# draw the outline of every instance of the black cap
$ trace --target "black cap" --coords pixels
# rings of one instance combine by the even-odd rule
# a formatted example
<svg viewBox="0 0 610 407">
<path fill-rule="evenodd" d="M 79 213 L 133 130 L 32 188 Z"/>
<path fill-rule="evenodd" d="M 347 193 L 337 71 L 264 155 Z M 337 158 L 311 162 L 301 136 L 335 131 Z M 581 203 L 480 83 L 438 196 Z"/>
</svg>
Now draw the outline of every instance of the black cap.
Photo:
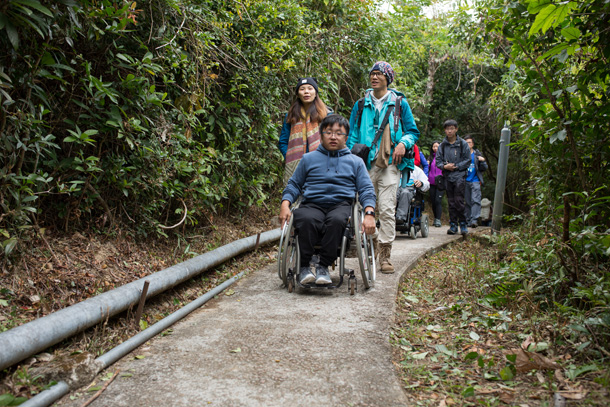
<svg viewBox="0 0 610 407">
<path fill-rule="evenodd" d="M 318 92 L 318 85 L 316 79 L 312 77 L 308 77 L 306 78 L 299 78 L 297 84 L 295 88 L 295 93 L 298 93 L 298 89 L 303 85 L 308 84 L 312 86 L 313 86 L 316 91 L 317 94 Z"/>
</svg>

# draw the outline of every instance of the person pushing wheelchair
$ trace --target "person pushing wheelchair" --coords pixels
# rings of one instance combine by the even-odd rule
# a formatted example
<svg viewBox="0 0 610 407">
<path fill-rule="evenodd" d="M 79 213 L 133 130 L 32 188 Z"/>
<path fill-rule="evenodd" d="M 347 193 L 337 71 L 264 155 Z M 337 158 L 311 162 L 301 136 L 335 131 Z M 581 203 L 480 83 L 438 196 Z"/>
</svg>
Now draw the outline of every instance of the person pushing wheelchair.
<svg viewBox="0 0 610 407">
<path fill-rule="evenodd" d="M 294 225 L 297 232 L 300 251 L 299 283 L 303 285 L 312 283 L 321 284 L 332 284 L 328 268 L 338 258 L 338 249 L 351 212 L 351 206 L 358 194 L 359 202 L 366 211 L 362 225 L 365 233 L 371 236 L 375 231 L 375 215 L 376 197 L 374 188 L 363 160 L 352 154 L 346 147 L 347 136 L 349 132 L 349 122 L 341 115 L 333 114 L 326 117 L 320 124 L 321 145 L 314 151 L 305 154 L 295 170 L 283 192 L 279 218 L 282 226 L 291 216 L 290 206 L 302 195 L 302 203 L 294 212 Z M 311 272 L 310 264 L 316 245 L 320 245 L 319 260 L 315 267 L 316 275 Z"/>
</svg>

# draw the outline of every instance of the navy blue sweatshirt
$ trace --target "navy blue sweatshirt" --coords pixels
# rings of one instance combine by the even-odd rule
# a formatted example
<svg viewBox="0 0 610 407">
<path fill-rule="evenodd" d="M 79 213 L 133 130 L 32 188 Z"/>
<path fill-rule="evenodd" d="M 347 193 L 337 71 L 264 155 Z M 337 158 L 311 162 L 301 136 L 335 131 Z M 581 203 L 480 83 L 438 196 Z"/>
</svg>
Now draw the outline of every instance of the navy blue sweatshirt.
<svg viewBox="0 0 610 407">
<path fill-rule="evenodd" d="M 294 203 L 299 196 L 303 194 L 304 202 L 309 202 L 324 207 L 331 207 L 341 202 L 353 200 L 358 192 L 360 204 L 364 207 L 370 206 L 374 208 L 376 204 L 376 197 L 374 188 L 363 160 L 352 154 L 347 147 L 336 151 L 328 151 L 321 144 L 316 151 L 305 154 L 296 169 L 283 192 L 282 199 Z"/>
</svg>

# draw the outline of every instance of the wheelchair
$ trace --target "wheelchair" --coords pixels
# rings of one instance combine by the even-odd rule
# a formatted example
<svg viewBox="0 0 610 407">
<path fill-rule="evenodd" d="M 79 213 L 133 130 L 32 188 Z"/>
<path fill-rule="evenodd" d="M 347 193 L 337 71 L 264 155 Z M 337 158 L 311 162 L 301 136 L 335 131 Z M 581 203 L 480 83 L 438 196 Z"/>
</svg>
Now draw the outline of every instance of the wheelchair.
<svg viewBox="0 0 610 407">
<path fill-rule="evenodd" d="M 408 234 L 412 239 L 416 239 L 419 232 L 424 239 L 429 236 L 429 218 L 427 214 L 423 214 L 425 204 L 422 191 L 416 190 L 410 202 L 407 220 L 403 223 L 399 223 L 398 218 L 396 221 L 396 230 L 404 234 Z"/>
<path fill-rule="evenodd" d="M 346 267 L 345 261 L 347 257 L 357 257 L 363 284 L 367 290 L 374 284 L 376 276 L 375 256 L 372 237 L 365 234 L 362 230 L 362 224 L 364 217 L 364 211 L 357 199 L 352 205 L 352 210 L 345 229 L 340 247 L 337 248 L 338 254 L 339 282 L 326 285 L 319 285 L 314 283 L 303 285 L 298 281 L 298 277 L 300 266 L 300 255 L 298 239 L 293 223 L 294 216 L 291 215 L 300 203 L 300 199 L 292 206 L 290 219 L 284 225 L 280 239 L 278 257 L 278 275 L 290 294 L 298 287 L 309 289 L 315 288 L 334 289 L 338 288 L 343 284 L 344 278 L 347 274 L 349 293 L 353 296 L 357 288 L 357 280 L 355 271 Z M 333 272 L 337 265 L 337 261 L 332 266 Z"/>
</svg>

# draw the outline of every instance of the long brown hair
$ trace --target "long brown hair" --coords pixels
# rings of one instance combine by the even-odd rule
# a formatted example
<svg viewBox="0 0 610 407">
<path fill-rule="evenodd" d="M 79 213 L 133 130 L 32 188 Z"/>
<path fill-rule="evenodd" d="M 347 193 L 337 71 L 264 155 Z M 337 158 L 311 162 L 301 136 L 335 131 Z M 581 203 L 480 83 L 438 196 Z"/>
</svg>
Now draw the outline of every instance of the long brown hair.
<svg viewBox="0 0 610 407">
<path fill-rule="evenodd" d="M 310 121 L 320 123 L 328 114 L 328 109 L 322 100 L 321 100 L 316 91 L 316 95 L 314 101 L 310 105 L 305 114 L 310 116 Z M 294 102 L 289 109 L 287 118 L 287 122 L 292 125 L 296 124 L 299 120 L 305 120 L 305 118 L 302 114 L 303 104 L 301 100 L 297 95 Z"/>
</svg>

